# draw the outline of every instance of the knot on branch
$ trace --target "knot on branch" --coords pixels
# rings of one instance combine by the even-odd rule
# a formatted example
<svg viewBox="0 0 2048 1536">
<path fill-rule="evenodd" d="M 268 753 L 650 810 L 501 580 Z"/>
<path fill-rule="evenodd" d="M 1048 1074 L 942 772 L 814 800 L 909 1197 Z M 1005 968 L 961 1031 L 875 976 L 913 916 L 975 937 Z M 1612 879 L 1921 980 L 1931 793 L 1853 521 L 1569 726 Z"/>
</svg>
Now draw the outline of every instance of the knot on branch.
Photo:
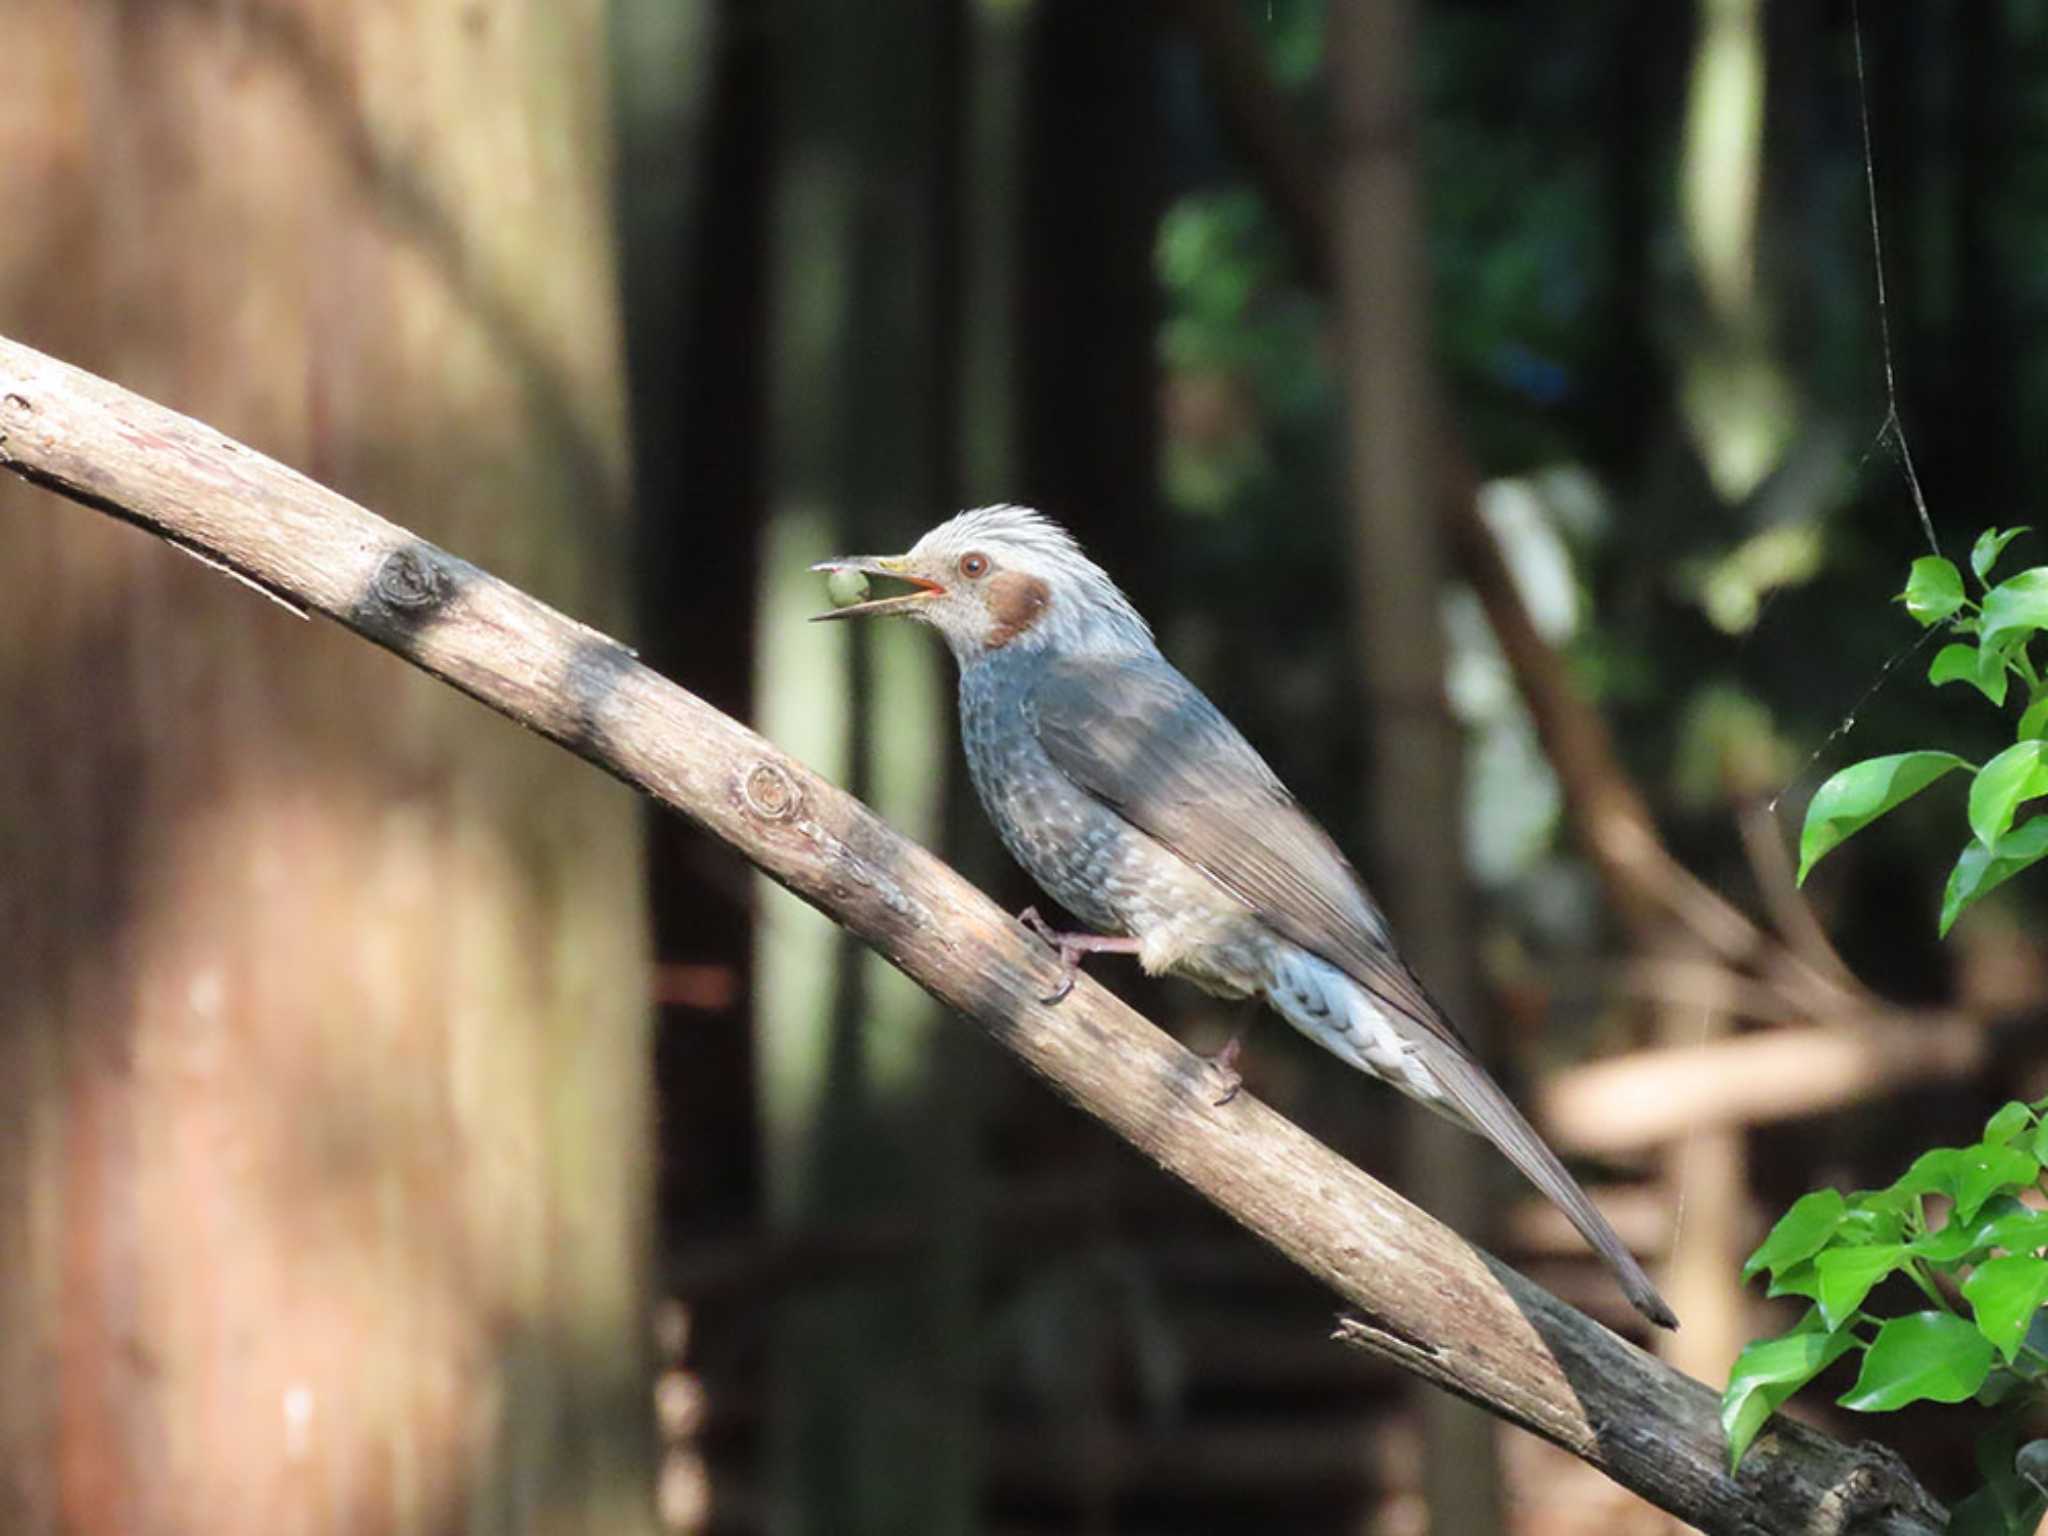
<svg viewBox="0 0 2048 1536">
<path fill-rule="evenodd" d="M 17 392 L 9 392 L 0 396 L 0 445 L 5 445 L 8 435 L 5 429 L 5 417 L 25 418 L 33 414 L 36 408 L 28 398 Z"/>
<path fill-rule="evenodd" d="M 372 579 L 369 596 L 387 615 L 415 624 L 447 603 L 457 590 L 456 578 L 438 551 L 416 542 L 393 549 L 382 561 Z"/>
<path fill-rule="evenodd" d="M 755 815 L 770 822 L 786 820 L 794 815 L 801 802 L 801 791 L 785 770 L 773 763 L 762 762 L 755 765 L 747 774 L 743 783 L 743 795 L 747 808 Z"/>
<path fill-rule="evenodd" d="M 1947 1513 L 1923 1488 L 1901 1458 L 1889 1448 L 1868 1440 L 1854 1446 L 1855 1463 L 1824 1502 L 1842 1520 L 1839 1529 L 1850 1532 L 1869 1530 L 1899 1518 L 1938 1527 L 1946 1522 Z"/>
</svg>

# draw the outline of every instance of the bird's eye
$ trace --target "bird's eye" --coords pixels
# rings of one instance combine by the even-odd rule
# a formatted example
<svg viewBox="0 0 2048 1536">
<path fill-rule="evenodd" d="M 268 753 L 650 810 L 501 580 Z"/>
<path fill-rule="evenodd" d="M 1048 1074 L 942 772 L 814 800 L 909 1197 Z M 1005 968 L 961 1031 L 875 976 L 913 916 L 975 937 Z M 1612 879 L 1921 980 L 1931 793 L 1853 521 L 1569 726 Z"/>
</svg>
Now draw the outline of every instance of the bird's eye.
<svg viewBox="0 0 2048 1536">
<path fill-rule="evenodd" d="M 970 552 L 961 557 L 958 567 L 962 575 L 970 579 L 976 579 L 986 574 L 990 566 L 989 558 L 980 552 Z"/>
</svg>

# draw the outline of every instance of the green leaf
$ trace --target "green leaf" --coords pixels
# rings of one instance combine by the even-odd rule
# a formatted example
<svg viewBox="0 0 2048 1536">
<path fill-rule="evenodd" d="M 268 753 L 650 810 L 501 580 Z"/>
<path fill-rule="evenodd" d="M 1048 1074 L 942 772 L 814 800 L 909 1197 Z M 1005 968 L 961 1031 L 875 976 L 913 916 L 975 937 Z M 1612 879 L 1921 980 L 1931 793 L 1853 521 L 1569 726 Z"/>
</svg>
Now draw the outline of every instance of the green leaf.
<svg viewBox="0 0 2048 1536">
<path fill-rule="evenodd" d="M 1990 645 L 2008 634 L 2024 634 L 2048 626 L 2048 567 L 2035 567 L 2021 572 L 1990 590 L 1984 598 L 1980 642 Z"/>
<path fill-rule="evenodd" d="M 2017 1485 L 2016 1459 L 2019 1447 L 2017 1425 L 2008 1419 L 1979 1434 L 1973 1445 L 1973 1456 L 1978 1472 L 1987 1486 L 2009 1491 Z"/>
<path fill-rule="evenodd" d="M 1818 1299 L 1820 1280 L 1815 1259 L 1809 1258 L 1797 1261 L 1774 1272 L 1765 1293 L 1767 1299 L 1776 1299 L 1783 1296 L 1797 1296 L 1812 1301 Z"/>
<path fill-rule="evenodd" d="M 1906 1263 L 1909 1256 L 1907 1245 L 1894 1243 L 1850 1248 L 1833 1248 L 1819 1254 L 1814 1261 L 1819 1282 L 1817 1298 L 1825 1324 L 1835 1330 L 1852 1320 L 1868 1293 L 1876 1284 Z"/>
<path fill-rule="evenodd" d="M 1905 1241 L 1907 1234 L 1906 1212 L 1918 1208 L 1911 1193 L 1893 1189 L 1857 1192 L 1848 1198 L 1848 1212 L 1830 1239 L 1830 1246 L 1854 1246 Z"/>
<path fill-rule="evenodd" d="M 2018 1371 L 2009 1367 L 1995 1365 L 1972 1399 L 1981 1406 L 1993 1407 L 2030 1385 L 2028 1379 Z"/>
<path fill-rule="evenodd" d="M 1944 937 L 1964 910 L 2002 883 L 2048 854 L 2048 817 L 2035 817 L 2007 835 L 1995 851 L 1974 839 L 1966 846 L 1948 877 L 1938 931 Z"/>
<path fill-rule="evenodd" d="M 1774 1274 L 1816 1254 L 1825 1245 L 1847 1211 L 1847 1203 L 1839 1191 L 1829 1188 L 1809 1192 L 1794 1203 L 1772 1228 L 1769 1234 L 1744 1264 L 1741 1277 L 1746 1281 L 1767 1268 Z"/>
<path fill-rule="evenodd" d="M 2021 1206 L 2013 1214 L 1993 1222 L 1984 1234 L 1987 1239 L 1985 1247 L 2002 1249 L 2011 1254 L 2020 1255 L 2036 1253 L 2048 1247 L 2048 1213 Z"/>
<path fill-rule="evenodd" d="M 1909 613 L 1925 627 L 1946 620 L 1964 605 L 1965 595 L 1961 576 L 1954 564 L 1943 557 L 1929 556 L 1916 559 L 1910 569 L 1908 582 L 1901 596 Z"/>
<path fill-rule="evenodd" d="M 1968 818 L 1979 841 L 1993 849 L 2011 827 L 2019 804 L 2048 791 L 2048 741 L 2027 738 L 2004 750 L 1980 769 L 1969 791 Z"/>
<path fill-rule="evenodd" d="M 2019 1424 L 2009 1416 L 1979 1435 L 1974 1446 L 1974 1459 L 1984 1487 L 1954 1508 L 1948 1530 L 1950 1536 L 2034 1536 L 2048 1499 L 2039 1485 L 2038 1473 L 2043 1442 L 2036 1441 L 2023 1448 L 2018 1444 Z M 1993 1375 L 2011 1378 L 2004 1371 Z"/>
<path fill-rule="evenodd" d="M 1894 1191 L 1915 1195 L 1931 1193 L 1953 1195 L 1960 1149 L 1951 1147 L 1932 1148 L 1917 1157 L 1907 1170 L 1891 1187 Z"/>
<path fill-rule="evenodd" d="M 1962 1293 L 1974 1309 L 1978 1331 L 2011 1362 L 2016 1358 L 2030 1323 L 2048 1299 L 2048 1260 L 2026 1255 L 2013 1255 L 1985 1260 L 1962 1283 Z"/>
<path fill-rule="evenodd" d="M 1986 1202 L 1972 1221 L 1951 1218 L 1941 1229 L 1923 1236 L 1909 1245 L 1912 1254 L 1938 1265 L 1951 1266 L 1977 1254 L 2000 1248 L 2014 1253 L 2029 1252 L 2048 1244 L 2048 1212 L 2031 1209 L 2009 1195 L 1996 1195 Z"/>
<path fill-rule="evenodd" d="M 2001 553 L 2014 538 L 2029 530 L 2025 525 L 2002 531 L 1995 528 L 1987 528 L 1975 542 L 1970 555 L 1971 566 L 1979 581 L 1988 585 L 1991 571 Z"/>
<path fill-rule="evenodd" d="M 2009 1101 L 1987 1120 L 1982 1138 L 1987 1145 L 2006 1145 L 2035 1121 L 2030 1106 L 2020 1101 Z"/>
<path fill-rule="evenodd" d="M 1980 646 L 1976 659 L 1976 674 L 1973 680 L 1978 689 L 1996 706 L 2003 708 L 2012 676 L 2004 650 Z"/>
<path fill-rule="evenodd" d="M 1945 1536 L 2013 1536 L 2013 1528 L 1995 1493 L 1990 1488 L 1979 1488 L 1952 1506 Z"/>
<path fill-rule="evenodd" d="M 1953 643 L 1943 647 L 1935 656 L 1928 672 L 1928 681 L 1938 686 L 1958 680 L 1970 682 L 1995 705 L 2003 706 L 2010 679 L 2003 659 L 1997 652 L 1962 643 Z"/>
<path fill-rule="evenodd" d="M 1973 1219 L 1986 1201 L 1996 1194 L 2029 1186 L 2039 1177 L 2041 1165 L 2031 1153 L 2014 1147 L 1979 1145 L 1960 1150 L 1953 1193 L 1956 1203 L 1955 1218 L 1967 1222 Z"/>
<path fill-rule="evenodd" d="M 1802 883 L 1816 862 L 1846 838 L 1950 772 L 1973 765 L 1953 754 L 1937 751 L 1917 751 L 1865 760 L 1841 770 L 1820 786 L 1809 804 L 1801 837 L 1799 879 Z"/>
<path fill-rule="evenodd" d="M 1928 681 L 1936 686 L 1959 680 L 1975 681 L 1978 653 L 1977 646 L 1964 643 L 1951 643 L 1941 648 L 1931 662 L 1928 673 Z"/>
<path fill-rule="evenodd" d="M 2019 1489 L 2016 1495 L 2007 1495 L 1995 1486 L 1981 1487 L 1953 1506 L 1945 1536 L 2034 1536 L 2044 1510 L 2048 1510 L 2048 1498 L 2026 1485 L 2020 1485 L 2007 1474 Z"/>
<path fill-rule="evenodd" d="M 1989 1374 L 1994 1358 L 1993 1346 L 1971 1322 L 1942 1311 L 1925 1311 L 1888 1320 L 1867 1348 L 1856 1384 L 1837 1400 L 1842 1406 L 1865 1412 L 1890 1411 L 1922 1400 L 1953 1403 L 1971 1398 Z"/>
<path fill-rule="evenodd" d="M 1991 1197 L 2003 1191 L 2028 1186 L 2039 1176 L 2040 1164 L 2029 1152 L 2009 1146 L 1979 1144 L 1961 1148 L 1937 1148 L 1921 1155 L 1892 1188 L 1913 1194 L 1945 1193 L 1955 1201 L 1954 1220 L 1968 1224 Z"/>
<path fill-rule="evenodd" d="M 1997 649 L 1956 642 L 1945 646 L 1937 653 L 1929 667 L 1928 681 L 1937 686 L 1956 681 L 1968 681 L 1996 706 L 2004 706 L 2011 678 L 2004 653 Z"/>
<path fill-rule="evenodd" d="M 2048 736 L 2048 694 L 2029 705 L 2020 718 L 2016 731 L 2016 739 L 2030 739 Z"/>
<path fill-rule="evenodd" d="M 1991 1486 L 1979 1488 L 1953 1506 L 1945 1536 L 2034 1536 L 2044 1510 L 2048 1510 L 2048 1497 L 2023 1486 L 2018 1498 L 2007 1499 Z"/>
<path fill-rule="evenodd" d="M 1917 1209 L 1913 1193 L 1892 1186 L 1878 1189 L 1857 1191 L 1848 1197 L 1848 1205 L 1851 1215 L 1869 1222 L 1889 1221 L 1897 1230 L 1903 1230 L 1901 1220 L 1907 1212 Z"/>
<path fill-rule="evenodd" d="M 1952 1219 L 1940 1229 L 1914 1241 L 1909 1247 L 1912 1254 L 1940 1266 L 1954 1265 L 1990 1245 L 1982 1236 L 1983 1222 L 1968 1223 Z"/>
<path fill-rule="evenodd" d="M 1739 1466 L 1741 1459 L 1772 1411 L 1859 1342 L 1850 1330 L 1826 1331 L 1820 1327 L 1817 1313 L 1811 1312 L 1790 1334 L 1753 1342 L 1738 1355 L 1722 1398 L 1721 1421 L 1729 1443 L 1731 1473 Z"/>
</svg>

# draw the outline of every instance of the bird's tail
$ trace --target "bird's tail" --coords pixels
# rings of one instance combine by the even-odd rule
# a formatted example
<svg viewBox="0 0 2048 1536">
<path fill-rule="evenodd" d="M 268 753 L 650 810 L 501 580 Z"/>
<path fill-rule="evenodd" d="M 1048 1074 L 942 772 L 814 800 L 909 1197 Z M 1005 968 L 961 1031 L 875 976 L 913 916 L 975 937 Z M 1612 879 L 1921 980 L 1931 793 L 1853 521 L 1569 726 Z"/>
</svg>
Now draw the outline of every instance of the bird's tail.
<svg viewBox="0 0 2048 1536">
<path fill-rule="evenodd" d="M 1412 1003 L 1387 997 L 1325 961 L 1300 950 L 1278 952 L 1268 998 L 1287 1019 L 1336 1054 L 1490 1140 L 1567 1217 L 1615 1275 L 1629 1301 L 1646 1318 L 1662 1328 L 1677 1329 L 1677 1319 L 1620 1236 L 1501 1089 L 1474 1058 L 1417 982 L 1413 984 Z M 1431 1019 L 1412 1018 L 1415 1008 L 1431 1009 Z"/>
<path fill-rule="evenodd" d="M 1504 1093 L 1473 1059 L 1445 1046 L 1428 1063 L 1443 1086 L 1457 1118 L 1490 1140 L 1545 1196 L 1558 1206 L 1612 1271 L 1629 1301 L 1642 1315 L 1659 1327 L 1676 1330 L 1679 1322 L 1633 1254 L 1602 1213 Z"/>
</svg>

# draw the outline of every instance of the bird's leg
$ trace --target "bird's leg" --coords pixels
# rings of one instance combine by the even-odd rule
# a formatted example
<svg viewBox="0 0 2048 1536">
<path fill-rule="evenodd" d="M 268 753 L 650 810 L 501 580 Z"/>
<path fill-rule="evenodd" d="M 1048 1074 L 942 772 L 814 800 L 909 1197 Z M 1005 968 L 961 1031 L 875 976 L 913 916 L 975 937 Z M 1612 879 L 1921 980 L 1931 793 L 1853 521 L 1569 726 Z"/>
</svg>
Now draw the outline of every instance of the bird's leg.
<svg viewBox="0 0 2048 1536">
<path fill-rule="evenodd" d="M 1019 920 L 1058 954 L 1062 965 L 1061 981 L 1054 991 L 1040 1000 L 1047 1005 L 1058 1004 L 1072 991 L 1082 957 L 1094 953 L 1137 954 L 1141 941 L 1128 936 L 1109 936 L 1078 932 L 1064 933 L 1056 930 L 1031 906 L 1019 913 Z"/>
<path fill-rule="evenodd" d="M 1202 1058 L 1217 1073 L 1221 1087 L 1220 1095 L 1212 1102 L 1218 1107 L 1229 1104 L 1237 1097 L 1243 1085 L 1242 1077 L 1236 1069 L 1236 1063 L 1241 1053 L 1242 1035 L 1235 1034 L 1215 1053 Z"/>
</svg>

